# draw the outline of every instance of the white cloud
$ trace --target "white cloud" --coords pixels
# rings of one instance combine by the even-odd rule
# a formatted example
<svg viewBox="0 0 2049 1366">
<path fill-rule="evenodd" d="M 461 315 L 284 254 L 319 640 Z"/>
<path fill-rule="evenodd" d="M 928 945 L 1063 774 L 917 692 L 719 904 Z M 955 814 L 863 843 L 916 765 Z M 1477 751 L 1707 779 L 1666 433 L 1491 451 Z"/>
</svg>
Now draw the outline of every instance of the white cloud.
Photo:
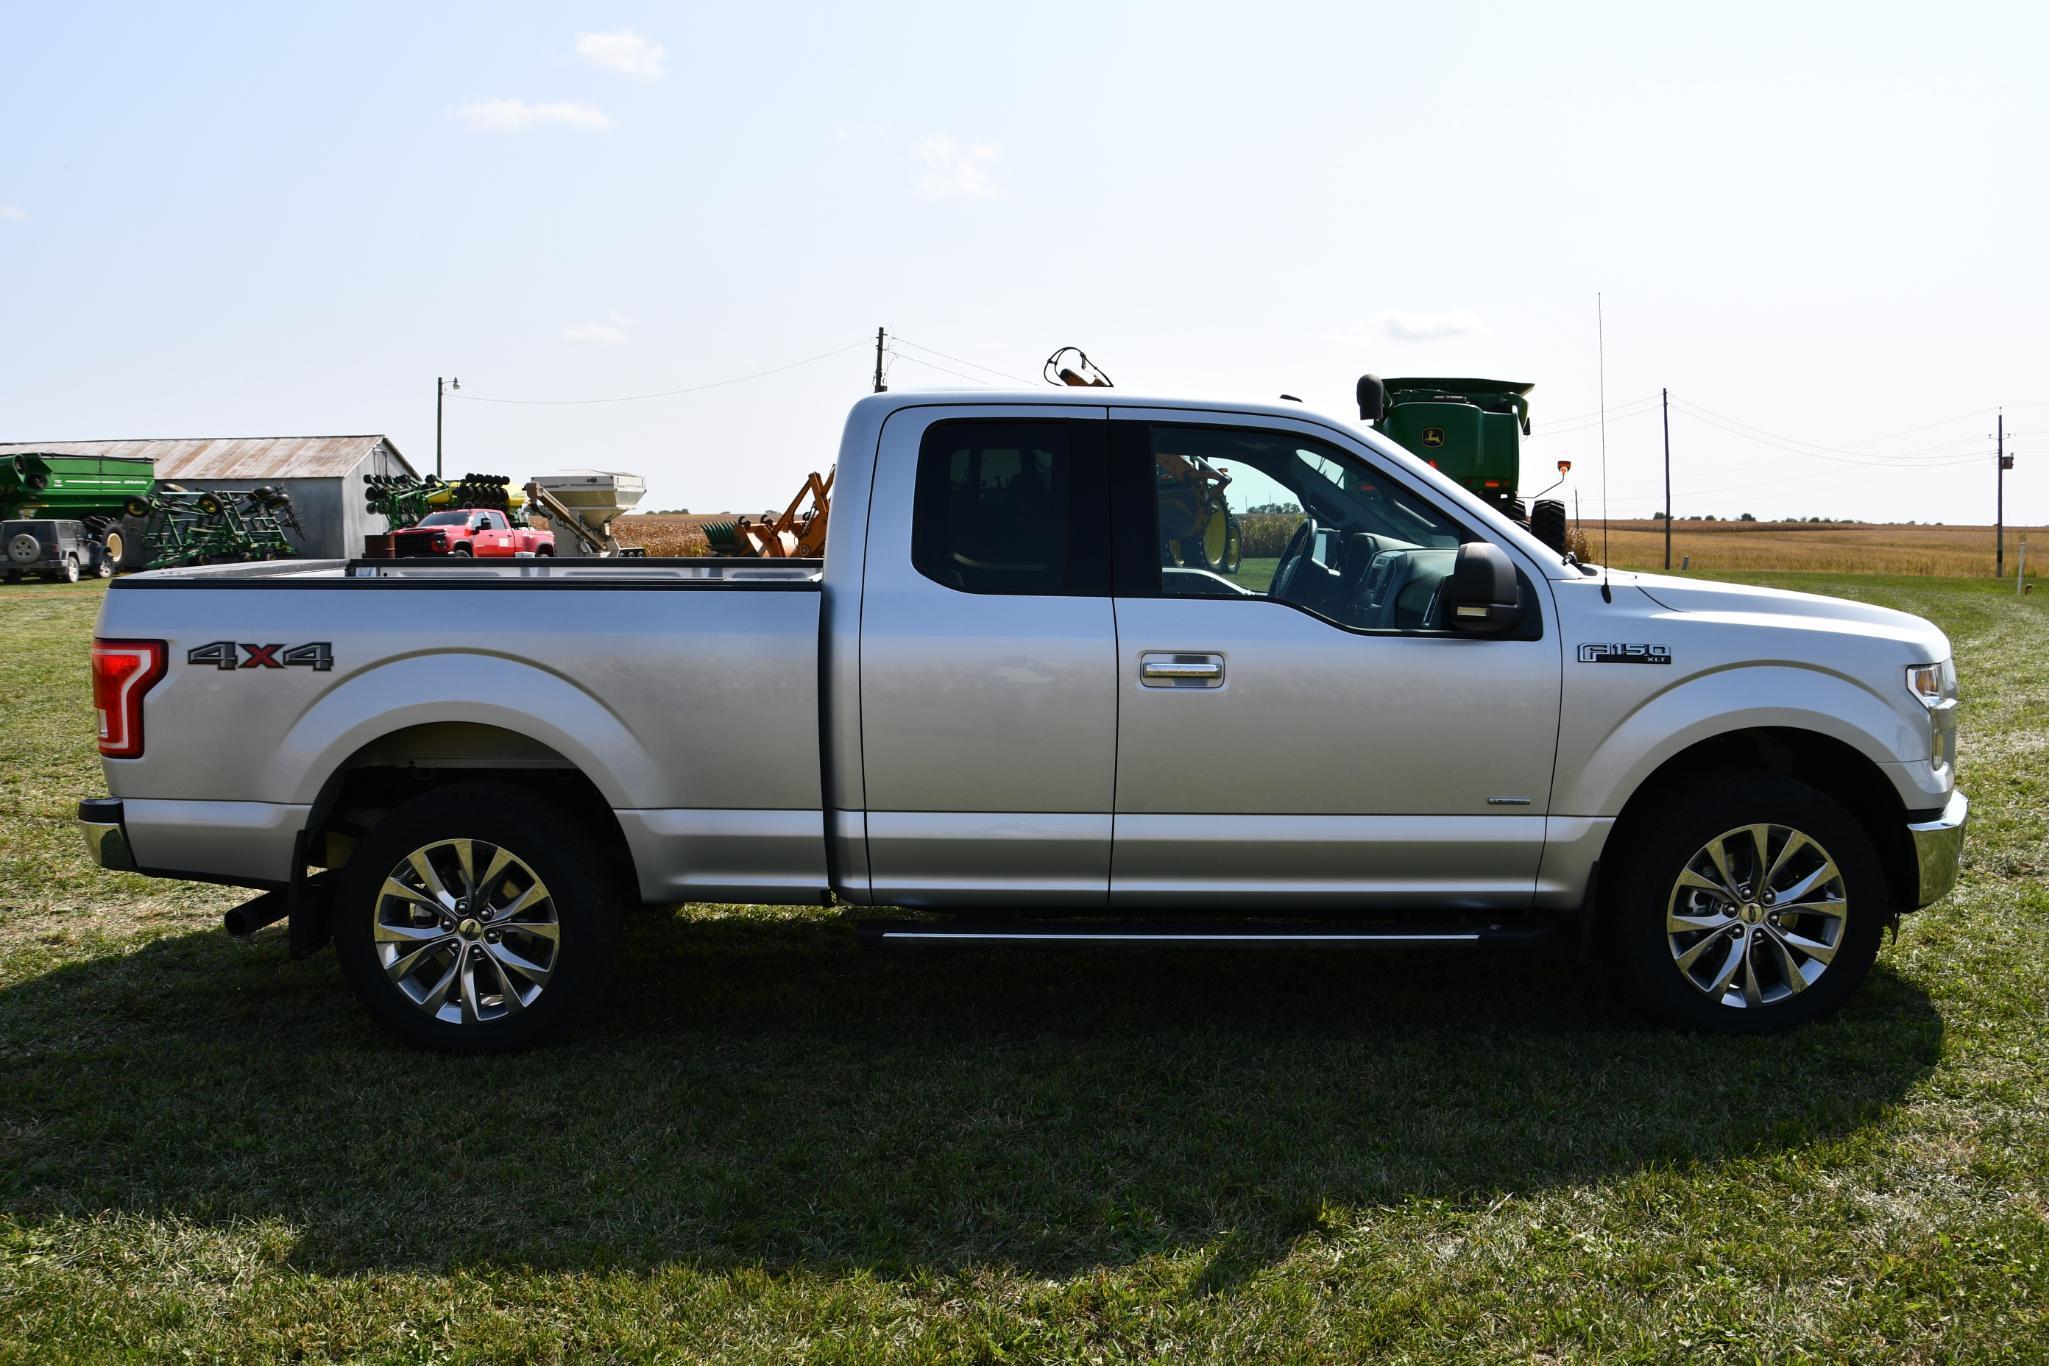
<svg viewBox="0 0 2049 1366">
<path fill-rule="evenodd" d="M 1376 320 L 1391 339 L 1407 341 L 1429 341 L 1464 335 L 1484 334 L 1487 328 L 1476 315 L 1464 310 L 1417 312 L 1387 310 L 1379 314 Z"/>
<path fill-rule="evenodd" d="M 494 99 L 471 102 L 452 112 L 474 132 L 515 132 L 551 124 L 601 131 L 612 126 L 612 120 L 596 107 L 574 101 L 532 103 L 518 99 Z"/>
<path fill-rule="evenodd" d="M 566 343 L 576 345 L 620 345 L 626 341 L 626 333 L 618 327 L 599 323 L 587 323 L 564 328 L 560 339 Z"/>
<path fill-rule="evenodd" d="M 0 204 L 0 220 L 27 221 L 28 215 L 25 211 L 16 206 L 7 204 Z"/>
<path fill-rule="evenodd" d="M 594 64 L 627 75 L 649 80 L 661 79 L 666 54 L 663 46 L 627 29 L 611 33 L 584 33 L 577 36 L 576 47 L 578 54 Z"/>
<path fill-rule="evenodd" d="M 950 138 L 933 135 L 921 145 L 917 154 L 927 169 L 920 186 L 926 196 L 935 198 L 958 197 L 999 198 L 1005 193 L 990 179 L 990 167 L 1000 152 L 994 144 L 981 144 L 969 149 L 958 148 Z"/>
</svg>

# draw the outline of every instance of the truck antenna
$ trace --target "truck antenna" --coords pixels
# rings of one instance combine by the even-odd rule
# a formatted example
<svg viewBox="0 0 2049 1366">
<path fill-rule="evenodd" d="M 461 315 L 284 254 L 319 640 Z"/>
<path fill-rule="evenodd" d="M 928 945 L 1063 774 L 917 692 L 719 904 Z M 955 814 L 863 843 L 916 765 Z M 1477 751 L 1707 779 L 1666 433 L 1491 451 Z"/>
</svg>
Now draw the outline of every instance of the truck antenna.
<svg viewBox="0 0 2049 1366">
<path fill-rule="evenodd" d="M 1597 393 L 1600 410 L 1600 438 L 1603 548 L 1601 593 L 1605 603 L 1612 603 L 1611 579 L 1608 526 L 1606 419 L 1604 325 L 1601 293 L 1597 290 Z"/>
</svg>

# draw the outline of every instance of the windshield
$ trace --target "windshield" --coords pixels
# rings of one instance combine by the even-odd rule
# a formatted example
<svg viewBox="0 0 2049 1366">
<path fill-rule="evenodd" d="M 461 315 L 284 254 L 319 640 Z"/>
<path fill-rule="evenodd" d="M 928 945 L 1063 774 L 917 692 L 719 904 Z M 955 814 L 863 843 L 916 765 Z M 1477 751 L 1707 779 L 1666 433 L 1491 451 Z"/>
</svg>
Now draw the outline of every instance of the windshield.
<svg viewBox="0 0 2049 1366">
<path fill-rule="evenodd" d="M 449 526 L 461 526 L 467 524 L 469 514 L 461 511 L 443 511 L 430 514 L 417 525 L 424 527 Z"/>
</svg>

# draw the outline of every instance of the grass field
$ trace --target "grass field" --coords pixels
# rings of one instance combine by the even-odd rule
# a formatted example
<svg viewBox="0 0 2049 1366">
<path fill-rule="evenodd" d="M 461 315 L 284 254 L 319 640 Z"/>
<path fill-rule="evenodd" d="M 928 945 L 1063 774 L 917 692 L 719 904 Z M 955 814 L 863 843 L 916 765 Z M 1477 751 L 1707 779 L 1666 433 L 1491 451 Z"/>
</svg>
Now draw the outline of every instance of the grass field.
<svg viewBox="0 0 2049 1366">
<path fill-rule="evenodd" d="M 1774 578 L 1931 615 L 1955 640 L 1964 686 L 1962 773 L 1975 818 L 1959 893 L 1908 922 L 1865 989 L 1836 1020 L 1783 1039 L 1693 1039 L 1646 1028 L 1589 976 L 1524 958 L 1129 952 L 859 951 L 840 911 L 688 907 L 639 918 L 605 1012 L 566 1045 L 525 1057 L 460 1061 L 405 1052 L 366 1023 L 326 956 L 294 965 L 277 932 L 237 945 L 216 928 L 233 892 L 104 873 L 87 865 L 70 820 L 77 798 L 100 791 L 82 659 L 99 588 L 0 587 L 0 1360 L 340 1357 L 398 1361 L 709 1357 L 767 1360 L 1146 1358 L 2041 1359 L 2049 1344 L 2049 605 L 1984 581 Z"/>
</svg>

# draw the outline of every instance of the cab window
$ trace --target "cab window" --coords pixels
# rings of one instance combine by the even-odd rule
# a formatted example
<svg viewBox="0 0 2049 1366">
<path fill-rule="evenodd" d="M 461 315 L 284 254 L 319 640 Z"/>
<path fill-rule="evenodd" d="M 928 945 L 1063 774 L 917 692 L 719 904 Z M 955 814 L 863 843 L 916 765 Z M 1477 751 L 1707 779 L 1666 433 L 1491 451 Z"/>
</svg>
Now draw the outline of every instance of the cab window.
<svg viewBox="0 0 2049 1366">
<path fill-rule="evenodd" d="M 913 564 L 923 576 L 965 593 L 1015 595 L 1102 595 L 1108 593 L 1108 511 L 1101 421 L 963 421 L 934 424 L 920 446 L 913 511 Z"/>
<path fill-rule="evenodd" d="M 1447 514 L 1335 445 L 1295 433 L 1247 428 L 1162 425 L 1151 425 L 1143 453 L 1125 446 L 1119 456 L 1149 462 L 1157 581 L 1144 574 L 1142 591 L 1162 595 L 1275 601 L 1296 607 L 1350 630 L 1449 634 L 1439 610 L 1438 589 L 1453 567 L 1460 544 L 1475 537 Z"/>
</svg>

